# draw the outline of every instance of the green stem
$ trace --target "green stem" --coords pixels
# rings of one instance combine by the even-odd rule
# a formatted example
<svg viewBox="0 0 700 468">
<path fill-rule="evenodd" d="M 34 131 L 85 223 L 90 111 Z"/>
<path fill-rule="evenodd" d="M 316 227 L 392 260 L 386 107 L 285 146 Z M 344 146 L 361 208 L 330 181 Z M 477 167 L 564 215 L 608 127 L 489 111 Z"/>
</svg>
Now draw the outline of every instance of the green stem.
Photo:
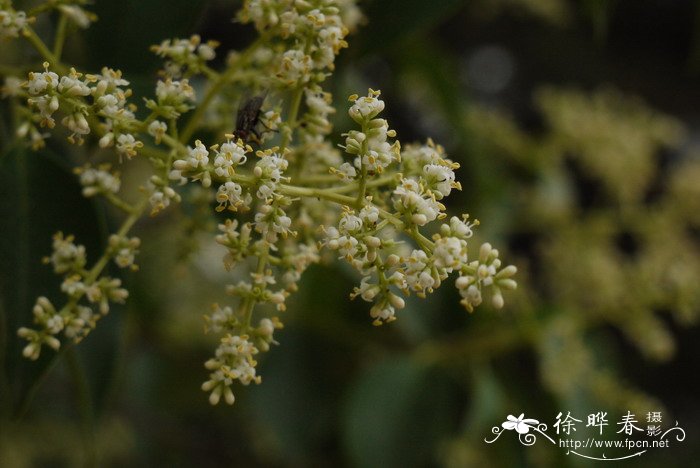
<svg viewBox="0 0 700 468">
<path fill-rule="evenodd" d="M 181 137 L 180 141 L 184 143 L 188 142 L 198 127 L 203 116 L 214 98 L 225 84 L 229 76 L 228 70 L 210 87 L 202 101 L 197 107 L 185 126 L 185 127 L 181 133 Z"/>
<path fill-rule="evenodd" d="M 313 175 L 304 177 L 296 178 L 295 182 L 301 185 L 307 186 L 309 185 L 318 184 L 333 183 L 338 181 L 339 177 L 335 175 L 329 174 L 327 175 Z"/>
<path fill-rule="evenodd" d="M 31 27 L 26 26 L 24 30 L 24 36 L 30 43 L 49 64 L 62 74 L 66 72 L 67 69 L 47 46 Z"/>
<path fill-rule="evenodd" d="M 280 184 L 279 188 L 281 193 L 293 197 L 306 197 L 323 199 L 335 202 L 344 205 L 351 206 L 355 206 L 356 199 L 353 197 L 342 195 L 330 190 L 294 186 L 292 185 Z"/>
<path fill-rule="evenodd" d="M 53 54 L 56 60 L 60 61 L 66 37 L 66 33 L 68 21 L 68 17 L 64 14 L 60 14 L 60 16 L 57 27 L 53 50 Z"/>
<path fill-rule="evenodd" d="M 366 196 L 367 178 L 368 175 L 366 166 L 363 161 L 364 157 L 368 150 L 368 143 L 366 137 L 362 143 L 361 150 L 359 155 L 360 167 L 360 172 L 359 187 L 356 204 L 359 208 L 363 204 Z M 367 126 L 363 122 L 362 127 L 362 133 L 367 136 Z"/>
<path fill-rule="evenodd" d="M 396 177 L 392 175 L 393 176 L 387 176 L 377 179 L 364 182 L 365 192 L 367 188 L 383 186 L 396 181 Z M 339 187 L 329 188 L 326 190 L 331 190 L 336 193 L 341 193 L 354 192 L 355 190 L 362 191 L 362 184 L 360 180 L 360 185 L 352 184 L 348 184 L 344 186 Z M 364 201 L 364 196 L 361 200 Z"/>
<path fill-rule="evenodd" d="M 362 165 L 361 172 L 361 177 L 359 181 L 359 188 L 357 198 L 355 203 L 358 207 L 362 205 L 366 195 L 367 181 L 367 171 L 363 163 Z"/>
<path fill-rule="evenodd" d="M 166 160 L 169 156 L 170 152 L 168 152 L 152 146 L 145 145 L 139 149 L 139 152 L 146 157 L 155 159 L 160 160 Z"/>
<path fill-rule="evenodd" d="M 142 132 L 147 131 L 148 127 L 158 116 L 157 112 L 153 111 L 147 116 L 147 118 L 143 121 L 139 123 L 139 131 Z"/>
<path fill-rule="evenodd" d="M 40 14 L 44 12 L 48 11 L 55 7 L 52 5 L 56 2 L 45 2 L 27 11 L 27 16 L 30 17 L 35 17 Z"/>
<path fill-rule="evenodd" d="M 434 247 L 433 242 L 428 239 L 419 232 L 418 226 L 414 225 L 409 232 L 411 236 L 418 244 L 422 249 L 430 253 Z"/>
<path fill-rule="evenodd" d="M 340 194 L 334 189 L 325 189 L 302 187 L 286 184 L 280 184 L 278 188 L 280 193 L 291 197 L 301 197 L 316 198 L 326 200 L 350 207 L 361 208 L 362 204 L 358 204 L 357 198 Z M 389 221 L 397 228 L 409 234 L 421 247 L 431 251 L 435 244 L 419 232 L 417 226 L 410 228 L 397 216 L 383 209 L 379 208 L 379 213 L 382 218 Z M 255 185 L 256 181 L 254 177 L 248 175 L 236 174 L 231 179 L 245 186 L 250 187 Z M 377 178 L 377 183 L 381 180 Z"/>
<path fill-rule="evenodd" d="M 255 50 L 262 44 L 262 35 L 256 41 L 251 44 L 245 52 L 241 54 L 234 66 L 231 66 L 217 77 L 214 81 L 212 85 L 207 91 L 202 101 L 197 107 L 185 126 L 180 135 L 180 143 L 187 143 L 199 126 L 201 120 L 210 104 L 222 88 L 232 79 L 239 67 L 238 65 L 247 61 Z"/>
<path fill-rule="evenodd" d="M 103 195 L 111 204 L 127 213 L 133 213 L 134 207 L 128 203 L 118 197 L 118 196 L 111 192 L 105 192 Z"/>
<path fill-rule="evenodd" d="M 244 319 L 244 333 L 251 328 L 251 324 L 254 307 L 257 301 L 251 297 L 246 297 L 243 302 L 241 308 Z M 256 272 L 257 275 L 263 275 L 268 264 L 269 254 L 270 250 L 269 245 L 266 244 L 263 248 L 263 250 L 260 254 L 257 265 Z"/>
<path fill-rule="evenodd" d="M 287 122 L 288 131 L 284 133 L 280 147 L 280 152 L 284 152 L 284 151 L 292 140 L 292 136 L 297 124 L 298 115 L 305 87 L 298 87 L 294 92 L 290 106 Z M 301 167 L 304 161 L 299 160 L 297 166 L 298 173 L 302 171 Z"/>
</svg>

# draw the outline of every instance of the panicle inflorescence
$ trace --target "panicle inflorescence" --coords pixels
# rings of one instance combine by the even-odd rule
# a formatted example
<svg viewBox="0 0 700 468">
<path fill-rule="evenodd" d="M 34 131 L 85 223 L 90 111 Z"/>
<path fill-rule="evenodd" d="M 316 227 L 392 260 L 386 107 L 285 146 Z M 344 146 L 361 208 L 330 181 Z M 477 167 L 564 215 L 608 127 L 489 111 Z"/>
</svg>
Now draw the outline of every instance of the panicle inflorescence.
<svg viewBox="0 0 700 468">
<path fill-rule="evenodd" d="M 65 337 L 77 343 L 83 339 L 95 327 L 98 320 L 109 312 L 111 303 L 123 303 L 128 296 L 127 290 L 121 287 L 121 280 L 105 275 L 98 278 L 92 272 L 85 269 L 87 262 L 86 252 L 84 246 L 75 244 L 73 236 L 65 236 L 58 232 L 54 237 L 52 255 L 45 258 L 45 263 L 52 265 L 55 273 L 63 276 L 61 291 L 66 297 L 67 301 L 65 306 L 57 310 L 48 298 L 42 296 L 38 298 L 33 309 L 35 329 L 23 327 L 19 329 L 18 334 L 29 342 L 23 350 L 24 356 L 34 360 L 39 357 L 42 345 L 47 345 L 55 350 L 59 349 L 61 342 L 57 337 L 62 332 Z M 109 247 L 105 255 L 106 260 L 112 258 L 119 267 L 133 266 L 134 257 L 140 242 L 137 238 L 128 239 L 114 235 L 109 240 Z"/>
<path fill-rule="evenodd" d="M 141 186 L 142 200 L 134 204 L 121 200 L 122 178 L 112 163 L 86 163 L 75 169 L 86 197 L 101 196 L 127 214 L 119 233 L 110 236 L 103 256 L 89 268 L 85 249 L 60 233 L 55 237 L 53 254 L 46 260 L 63 279 L 61 290 L 67 297 L 65 306 L 57 309 L 46 297 L 39 298 L 34 309 L 35 329 L 21 328 L 19 334 L 29 341 L 24 355 L 37 359 L 43 344 L 58 350 L 60 332 L 76 342 L 85 337 L 114 302 L 123 302 L 127 295 L 119 280 L 102 273 L 108 262 L 136 271 L 135 257 L 141 247 L 139 239 L 126 234 L 148 207 L 154 216 L 190 193 L 178 187 L 196 182 L 198 190 L 207 192 L 220 221 L 215 241 L 223 247 L 223 268 L 236 271 L 237 279 L 226 286 L 226 293 L 234 298 L 234 305 L 215 305 L 205 317 L 206 331 L 217 335 L 218 344 L 214 356 L 205 363 L 210 377 L 202 386 L 212 404 L 234 402 L 232 383 L 260 383 L 255 356 L 275 345 L 274 332 L 284 326 L 275 313 L 286 311 L 286 301 L 310 265 L 335 256 L 349 263 L 361 276 L 351 295 L 372 303 L 369 313 L 375 325 L 393 321 L 411 293 L 423 298 L 434 291 L 452 274 L 468 311 L 480 303 L 483 291 L 490 287 L 495 308 L 503 307 L 502 291 L 515 288 L 513 265 L 502 269 L 498 251 L 483 243 L 477 259 L 471 261 L 467 245 L 478 223 L 467 216 L 448 218 L 443 200 L 461 186 L 454 176 L 459 165 L 447 158 L 442 147 L 431 142 L 402 146 L 382 113 L 385 107 L 380 92 L 370 89 L 365 96 L 351 95 L 348 114 L 357 127 L 343 134 L 342 146 L 331 143 L 333 96 L 321 86 L 335 66 L 335 56 L 347 46 L 346 37 L 362 18 L 353 0 L 245 0 L 237 19 L 254 25 L 262 37 L 246 50 L 229 54 L 224 72 L 209 68 L 218 44 L 195 35 L 187 39 L 168 39 L 151 49 L 166 60 L 152 97 L 144 100 L 150 115 L 140 120 L 121 71 L 105 68 L 98 74 L 85 74 L 58 63 L 44 63 L 44 71 L 32 72 L 23 84 L 6 79 L 2 96 L 26 98 L 27 111 L 17 133 L 38 149 L 59 118 L 73 144 L 95 135 L 100 148 L 114 150 L 121 165 L 138 155 L 149 162 L 153 169 Z M 0 2 L 1 33 L 8 35 L 28 27 L 24 16 Z M 59 12 L 82 27 L 93 18 L 77 6 L 60 3 Z M 180 124 L 183 115 L 193 110 L 185 125 Z"/>
</svg>

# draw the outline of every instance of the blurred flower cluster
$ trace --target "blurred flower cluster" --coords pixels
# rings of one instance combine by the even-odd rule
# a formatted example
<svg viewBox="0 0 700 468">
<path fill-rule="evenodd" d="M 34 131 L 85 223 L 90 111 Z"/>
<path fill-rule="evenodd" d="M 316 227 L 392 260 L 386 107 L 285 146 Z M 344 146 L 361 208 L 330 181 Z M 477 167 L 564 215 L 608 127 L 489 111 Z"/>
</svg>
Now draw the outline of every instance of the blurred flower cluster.
<svg viewBox="0 0 700 468">
<path fill-rule="evenodd" d="M 528 272 L 526 285 L 514 300 L 522 312 L 541 315 L 526 341 L 537 351 L 543 384 L 566 404 L 573 394 L 584 394 L 613 408 L 643 411 L 662 405 L 626 383 L 600 354 L 600 345 L 592 336 L 609 326 L 616 329 L 647 358 L 660 361 L 671 359 L 675 348 L 670 321 L 686 326 L 696 320 L 700 304 L 700 290 L 696 284 L 700 273 L 700 253 L 696 236 L 700 213 L 697 208 L 698 184 L 690 181 L 700 172 L 700 159 L 685 147 L 685 130 L 679 121 L 651 109 L 640 100 L 606 87 L 590 93 L 549 87 L 538 90 L 534 101 L 542 116 L 544 129 L 537 137 L 524 132 L 510 116 L 487 108 L 473 108 L 468 123 L 478 137 L 480 149 L 509 164 L 509 193 L 516 202 L 513 211 L 519 215 L 507 222 L 512 248 L 521 254 L 520 262 Z"/>
</svg>

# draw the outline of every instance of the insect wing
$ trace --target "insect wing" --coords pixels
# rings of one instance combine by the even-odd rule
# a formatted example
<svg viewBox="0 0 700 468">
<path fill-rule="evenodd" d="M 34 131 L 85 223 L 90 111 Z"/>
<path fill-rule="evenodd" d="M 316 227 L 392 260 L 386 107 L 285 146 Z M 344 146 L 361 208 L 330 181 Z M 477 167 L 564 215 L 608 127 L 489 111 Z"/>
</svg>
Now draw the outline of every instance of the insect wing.
<svg viewBox="0 0 700 468">
<path fill-rule="evenodd" d="M 246 103 L 239 109 L 237 114 L 236 129 L 240 131 L 248 132 L 252 131 L 257 124 L 264 98 L 264 96 L 256 96 L 244 102 Z"/>
</svg>

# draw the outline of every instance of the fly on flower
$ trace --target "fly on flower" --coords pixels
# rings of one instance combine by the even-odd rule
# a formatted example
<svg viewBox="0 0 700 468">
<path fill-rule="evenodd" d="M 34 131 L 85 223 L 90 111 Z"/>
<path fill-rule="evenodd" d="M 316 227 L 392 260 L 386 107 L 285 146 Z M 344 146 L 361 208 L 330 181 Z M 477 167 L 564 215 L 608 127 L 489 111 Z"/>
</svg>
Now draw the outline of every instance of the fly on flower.
<svg viewBox="0 0 700 468">
<path fill-rule="evenodd" d="M 252 141 L 260 144 L 260 134 L 256 128 L 260 122 L 261 108 L 267 94 L 263 94 L 247 99 L 238 109 L 236 121 L 236 128 L 234 132 L 235 137 L 247 142 Z"/>
</svg>

